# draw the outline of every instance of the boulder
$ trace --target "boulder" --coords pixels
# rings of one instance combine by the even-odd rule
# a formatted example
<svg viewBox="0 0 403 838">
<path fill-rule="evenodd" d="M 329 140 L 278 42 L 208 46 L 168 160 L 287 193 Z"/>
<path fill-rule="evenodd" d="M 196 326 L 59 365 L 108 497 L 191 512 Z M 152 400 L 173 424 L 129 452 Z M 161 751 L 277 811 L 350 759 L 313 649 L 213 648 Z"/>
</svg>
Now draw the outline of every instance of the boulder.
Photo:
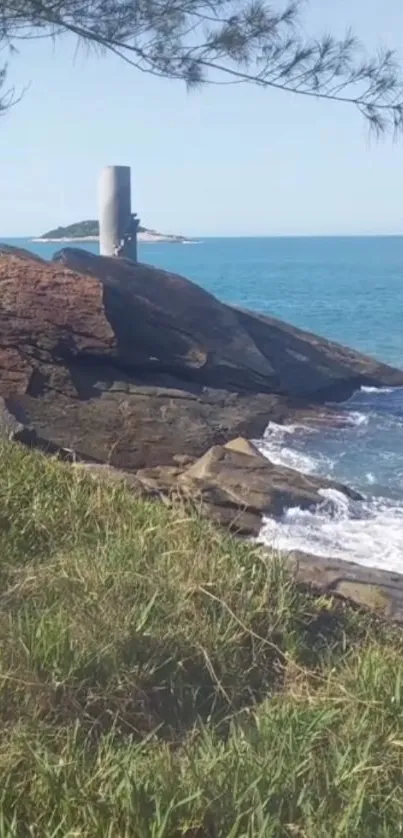
<svg viewBox="0 0 403 838">
<path fill-rule="evenodd" d="M 81 281 L 91 284 L 95 279 L 102 293 L 103 307 L 103 319 L 112 330 L 114 337 L 112 355 L 124 369 L 165 372 L 178 378 L 183 377 L 207 386 L 235 391 L 272 392 L 278 390 L 278 382 L 269 360 L 265 358 L 239 322 L 237 312 L 219 301 L 211 294 L 183 277 L 144 264 L 136 264 L 129 260 L 97 256 L 80 249 L 66 248 L 55 255 L 54 260 L 63 274 L 63 267 L 87 278 Z"/>
<path fill-rule="evenodd" d="M 224 522 L 243 534 L 256 535 L 260 532 L 263 516 L 280 517 L 286 509 L 291 507 L 312 508 L 323 502 L 322 489 L 333 488 L 356 500 L 360 498 L 357 493 L 345 486 L 325 478 L 302 474 L 294 470 L 273 464 L 258 452 L 245 453 L 223 446 L 214 446 L 201 458 L 180 476 L 179 481 L 190 497 L 195 489 L 213 517 L 220 522 Z"/>
<path fill-rule="evenodd" d="M 359 499 L 360 495 L 346 487 L 328 479 L 304 475 L 291 469 L 275 465 L 266 459 L 255 448 L 248 454 L 227 446 L 216 445 L 185 470 L 175 467 L 165 466 L 140 470 L 136 474 L 137 479 L 150 494 L 166 496 L 179 494 L 193 502 L 206 514 L 217 522 L 242 535 L 257 536 L 261 529 L 263 516 L 280 517 L 288 507 L 311 508 L 324 501 L 320 489 L 332 488 L 342 492 L 352 499 Z"/>
<path fill-rule="evenodd" d="M 225 444 L 225 448 L 234 451 L 252 456 L 260 456 L 260 453 L 257 447 L 251 442 L 243 437 L 238 437 L 232 440 L 231 440 Z"/>
<path fill-rule="evenodd" d="M 4 247 L 0 249 L 0 398 L 4 399 L 0 431 L 46 450 L 72 452 L 83 460 L 104 463 L 131 471 L 158 465 L 185 464 L 176 457 L 199 458 L 210 446 L 223 445 L 235 437 L 261 437 L 269 421 L 281 423 L 315 415 L 314 402 L 349 391 L 360 384 L 403 384 L 403 373 L 279 322 L 229 307 L 183 277 L 127 260 L 99 257 L 78 249 L 63 249 L 50 264 L 24 251 Z"/>
</svg>

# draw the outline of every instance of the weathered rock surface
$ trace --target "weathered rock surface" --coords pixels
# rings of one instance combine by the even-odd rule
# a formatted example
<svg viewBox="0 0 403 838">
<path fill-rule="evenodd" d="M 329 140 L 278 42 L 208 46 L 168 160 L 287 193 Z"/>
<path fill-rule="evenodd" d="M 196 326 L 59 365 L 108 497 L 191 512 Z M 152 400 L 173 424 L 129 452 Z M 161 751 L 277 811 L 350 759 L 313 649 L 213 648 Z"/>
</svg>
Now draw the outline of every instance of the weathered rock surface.
<svg viewBox="0 0 403 838">
<path fill-rule="evenodd" d="M 306 586 L 321 594 L 334 595 L 350 601 L 363 608 L 369 610 L 382 617 L 403 624 L 403 574 L 400 574 L 371 567 L 367 567 L 350 562 L 331 558 L 327 559 L 306 554 L 296 552 L 284 558 L 299 584 Z"/>
<path fill-rule="evenodd" d="M 129 379 L 121 374 L 114 380 L 112 369 L 94 370 L 60 367 L 44 369 L 42 365 L 40 374 L 46 377 L 39 390 L 29 389 L 27 395 L 9 397 L 6 401 L 8 413 L 16 417 L 26 436 L 29 430 L 31 444 L 46 448 L 46 439 L 53 448 L 66 448 L 74 451 L 80 459 L 110 463 L 118 468 L 130 470 L 175 462 L 176 455 L 198 458 L 213 444 L 226 442 L 230 437 L 242 434 L 261 436 L 269 419 L 281 422 L 287 418 L 289 411 L 277 396 L 259 395 L 247 397 L 203 388 L 195 394 L 180 388 L 181 382 L 172 381 L 172 388 L 143 384 L 140 378 Z"/>
<path fill-rule="evenodd" d="M 91 283 L 90 277 L 94 277 L 103 296 L 104 319 L 111 327 L 115 340 L 112 350 L 107 346 L 108 356 L 117 358 L 121 367 L 132 370 L 165 372 L 206 386 L 236 391 L 271 392 L 278 390 L 278 381 L 275 371 L 239 323 L 237 313 L 197 285 L 179 276 L 141 264 L 136 265 L 129 260 L 99 257 L 78 249 L 65 249 L 56 254 L 54 262 L 86 276 L 85 282 Z"/>
<path fill-rule="evenodd" d="M 256 445 L 249 440 L 242 437 L 238 437 L 233 439 L 226 443 L 224 447 L 227 449 L 252 456 L 260 456 L 260 453 Z"/>
<path fill-rule="evenodd" d="M 278 392 L 292 396 L 337 395 L 340 387 L 351 394 L 361 383 L 376 386 L 398 386 L 403 384 L 403 371 L 397 370 L 343 346 L 299 329 L 276 319 L 223 304 L 210 294 L 188 280 L 176 275 L 144 265 L 134 265 L 129 261 L 98 257 L 79 249 L 67 248 L 55 255 L 55 261 L 75 271 L 98 278 L 104 285 L 105 313 L 118 338 L 120 352 L 131 364 L 136 363 L 178 374 L 188 367 L 192 370 L 191 378 L 211 387 L 256 392 Z"/>
<path fill-rule="evenodd" d="M 238 310 L 239 321 L 264 356 L 268 357 L 280 383 L 279 392 L 298 397 L 307 397 L 311 399 L 341 401 L 347 398 L 362 385 L 377 386 L 402 386 L 403 372 L 378 362 L 373 359 L 346 347 L 295 327 L 274 318 L 248 311 Z"/>
<path fill-rule="evenodd" d="M 247 449 L 247 440 L 237 439 L 225 446 L 214 446 L 193 464 L 184 470 L 179 467 L 162 466 L 138 471 L 136 476 L 145 489 L 154 494 L 168 495 L 177 492 L 198 504 L 205 513 L 219 523 L 242 535 L 257 536 L 261 529 L 263 516 L 280 517 L 288 507 L 312 508 L 325 500 L 319 490 L 330 488 L 337 489 L 353 499 L 359 499 L 359 495 L 345 486 L 330 480 L 300 473 L 294 470 L 273 464 L 252 448 L 246 453 L 240 449 Z"/>
<path fill-rule="evenodd" d="M 212 445 L 223 444 L 235 436 L 260 437 L 269 420 L 280 422 L 315 414 L 309 404 L 329 396 L 337 398 L 361 384 L 403 384 L 403 373 L 353 352 L 273 320 L 226 306 L 187 280 L 161 270 L 123 260 L 109 259 L 74 249 L 62 250 L 51 264 L 20 250 L 0 247 L 0 392 L 8 418 L 2 425 L 10 435 L 51 449 L 73 449 L 80 457 L 130 470 L 175 462 L 174 456 L 198 458 Z M 10 415 L 19 427 L 10 430 Z M 322 416 L 332 421 L 328 411 L 321 409 Z"/>
</svg>

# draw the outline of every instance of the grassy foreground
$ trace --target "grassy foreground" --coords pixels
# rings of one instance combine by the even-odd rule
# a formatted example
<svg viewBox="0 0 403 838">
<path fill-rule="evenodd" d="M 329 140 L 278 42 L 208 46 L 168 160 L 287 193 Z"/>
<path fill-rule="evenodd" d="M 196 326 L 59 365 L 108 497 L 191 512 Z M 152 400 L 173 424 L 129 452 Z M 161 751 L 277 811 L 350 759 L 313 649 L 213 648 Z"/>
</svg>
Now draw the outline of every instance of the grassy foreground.
<svg viewBox="0 0 403 838">
<path fill-rule="evenodd" d="M 125 489 L 95 484 L 78 470 L 4 442 L 0 448 L 0 838 L 275 838 L 396 838 L 403 832 L 403 640 L 399 631 L 386 628 L 341 603 L 311 598 L 297 590 L 278 562 L 224 536 L 189 512 L 135 499 Z"/>
</svg>

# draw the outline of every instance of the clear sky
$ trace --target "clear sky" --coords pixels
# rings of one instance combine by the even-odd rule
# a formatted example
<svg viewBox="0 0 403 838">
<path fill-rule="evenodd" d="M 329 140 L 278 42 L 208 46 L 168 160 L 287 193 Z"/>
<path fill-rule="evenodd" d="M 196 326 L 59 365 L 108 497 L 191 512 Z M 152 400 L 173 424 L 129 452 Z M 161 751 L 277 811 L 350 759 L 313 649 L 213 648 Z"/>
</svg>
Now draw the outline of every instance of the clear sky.
<svg viewBox="0 0 403 838">
<path fill-rule="evenodd" d="M 100 58 L 75 48 L 74 40 L 22 44 L 19 54 L 11 59 L 9 79 L 19 90 L 29 85 L 21 102 L 0 119 L 0 237 L 38 234 L 53 226 L 96 216 L 98 171 L 106 164 L 120 164 L 132 166 L 133 210 L 138 212 L 144 224 L 163 231 L 197 235 L 268 235 L 387 234 L 403 233 L 403 141 L 369 139 L 367 127 L 353 107 L 310 100 L 294 95 L 260 90 L 251 86 L 215 87 L 189 94 L 180 82 L 160 80 L 139 73 L 111 56 Z M 349 24 L 372 49 L 380 43 L 396 49 L 403 62 L 403 0 L 311 0 L 308 21 L 312 32 L 330 31 L 342 35 Z"/>
</svg>

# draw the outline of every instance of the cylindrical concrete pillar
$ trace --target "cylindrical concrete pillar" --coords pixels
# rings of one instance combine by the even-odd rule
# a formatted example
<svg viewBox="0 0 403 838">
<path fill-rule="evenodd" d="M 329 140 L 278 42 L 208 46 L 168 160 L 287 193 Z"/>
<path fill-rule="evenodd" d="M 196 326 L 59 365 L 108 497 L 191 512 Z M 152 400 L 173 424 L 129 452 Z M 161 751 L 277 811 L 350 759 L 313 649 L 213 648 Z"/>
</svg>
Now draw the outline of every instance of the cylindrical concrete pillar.
<svg viewBox="0 0 403 838">
<path fill-rule="evenodd" d="M 101 173 L 99 183 L 99 234 L 100 254 L 107 256 L 121 255 L 136 260 L 136 235 L 131 240 L 127 233 L 132 230 L 131 197 L 131 171 L 129 166 L 106 166 Z"/>
</svg>

